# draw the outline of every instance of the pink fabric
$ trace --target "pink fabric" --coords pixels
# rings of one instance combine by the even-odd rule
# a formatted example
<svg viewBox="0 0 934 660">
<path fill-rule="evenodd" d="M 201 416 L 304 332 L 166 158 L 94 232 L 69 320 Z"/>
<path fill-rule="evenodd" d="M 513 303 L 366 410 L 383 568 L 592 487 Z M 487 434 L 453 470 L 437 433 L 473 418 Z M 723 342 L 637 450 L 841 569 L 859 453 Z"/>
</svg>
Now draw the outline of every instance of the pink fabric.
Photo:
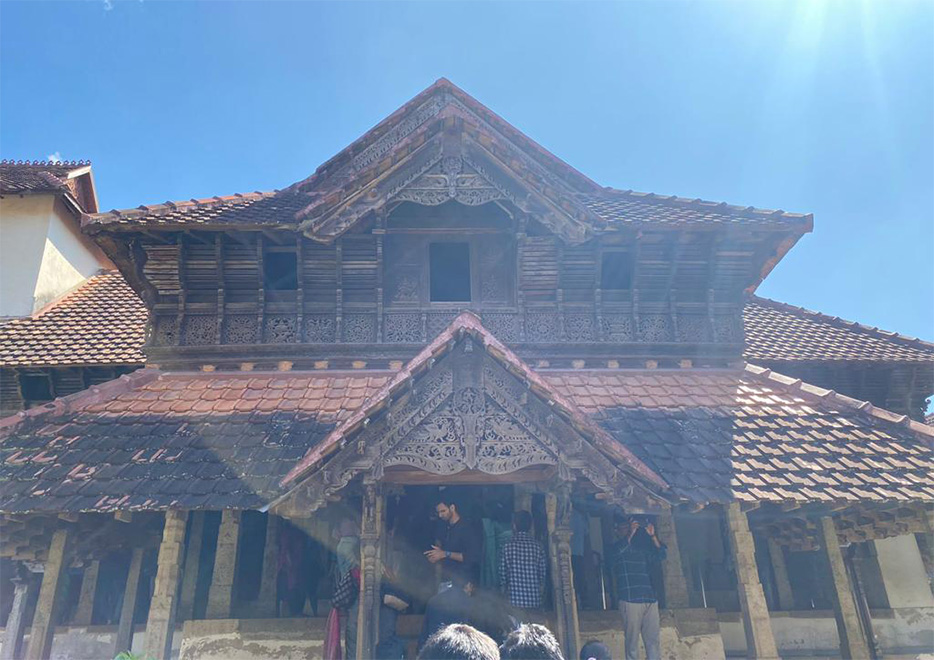
<svg viewBox="0 0 934 660">
<path fill-rule="evenodd" d="M 335 607 L 330 610 L 326 624 L 324 646 L 324 660 L 342 660 L 340 613 Z"/>
</svg>

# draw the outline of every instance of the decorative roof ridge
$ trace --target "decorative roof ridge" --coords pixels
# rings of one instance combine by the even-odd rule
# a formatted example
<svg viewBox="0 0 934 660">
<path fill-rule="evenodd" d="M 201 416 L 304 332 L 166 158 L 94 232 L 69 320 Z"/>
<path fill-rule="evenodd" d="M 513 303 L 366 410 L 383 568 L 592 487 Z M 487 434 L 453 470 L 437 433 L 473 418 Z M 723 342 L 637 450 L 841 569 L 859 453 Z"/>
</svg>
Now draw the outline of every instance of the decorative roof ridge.
<svg viewBox="0 0 934 660">
<path fill-rule="evenodd" d="M 59 397 L 41 406 L 18 412 L 13 415 L 0 419 L 0 430 L 8 432 L 27 420 L 39 420 L 49 415 L 69 413 L 78 410 L 81 406 L 101 402 L 112 399 L 119 395 L 147 384 L 161 377 L 164 373 L 154 368 L 144 368 L 89 388 L 63 397 Z"/>
<path fill-rule="evenodd" d="M 85 287 L 90 285 L 100 278 L 107 276 L 121 275 L 118 269 L 111 269 L 101 268 L 92 275 L 75 285 L 55 299 L 45 305 L 28 316 L 11 320 L 10 323 L 33 321 L 39 319 L 47 314 L 68 303 L 71 298 L 81 293 Z"/>
<path fill-rule="evenodd" d="M 857 330 L 881 339 L 894 341 L 918 348 L 930 349 L 934 353 L 934 342 L 930 342 L 914 337 L 907 336 L 893 331 L 884 330 L 876 326 L 871 326 L 813 310 L 753 294 L 746 294 L 747 301 L 790 312 L 799 316 L 823 321 L 835 326 L 851 330 Z"/>
<path fill-rule="evenodd" d="M 881 420 L 906 427 L 915 432 L 927 437 L 928 444 L 934 443 L 934 427 L 911 419 L 908 415 L 898 414 L 876 406 L 867 401 L 857 399 L 823 388 L 804 382 L 800 379 L 781 374 L 770 369 L 747 363 L 745 367 L 745 372 L 774 383 L 778 383 L 787 390 L 801 393 L 807 396 L 826 402 L 832 402 L 864 413 Z"/>
<path fill-rule="evenodd" d="M 84 212 L 81 217 L 81 225 L 104 224 L 122 219 L 128 219 L 179 212 L 187 212 L 195 209 L 199 209 L 250 202 L 274 196 L 280 193 L 280 189 L 271 191 L 257 191 L 249 193 L 236 193 L 229 195 L 198 199 L 167 201 L 163 203 L 148 205 L 144 204 L 134 208 L 124 209 L 113 209 L 109 211 L 90 214 Z"/>
<path fill-rule="evenodd" d="M 600 192 L 609 193 L 615 197 L 619 197 L 643 201 L 667 204 L 706 211 L 721 211 L 736 215 L 753 218 L 774 217 L 805 221 L 809 229 L 813 229 L 813 213 L 797 213 L 781 210 L 765 209 L 752 206 L 733 205 L 726 202 L 718 202 L 696 198 L 688 198 L 675 195 L 664 195 L 653 193 L 641 192 L 630 189 L 624 190 L 610 187 L 606 187 Z"/>
<path fill-rule="evenodd" d="M 407 385 L 416 374 L 432 366 L 436 359 L 446 353 L 466 333 L 479 341 L 486 351 L 512 374 L 523 379 L 535 394 L 549 401 L 577 430 L 593 437 L 604 451 L 608 451 L 657 487 L 667 489 L 668 485 L 664 480 L 578 408 L 572 401 L 562 395 L 482 325 L 480 318 L 472 312 L 464 311 L 455 318 L 448 327 L 412 359 L 382 388 L 310 450 L 280 482 L 283 487 L 292 484 L 309 469 L 332 452 L 342 438 L 366 425 L 370 417 L 383 408 L 395 392 Z"/>
<path fill-rule="evenodd" d="M 91 166 L 91 160 L 72 160 L 68 161 L 64 160 L 57 161 L 47 160 L 30 160 L 0 159 L 0 165 L 11 166 L 34 167 L 54 167 L 75 168 Z"/>
</svg>

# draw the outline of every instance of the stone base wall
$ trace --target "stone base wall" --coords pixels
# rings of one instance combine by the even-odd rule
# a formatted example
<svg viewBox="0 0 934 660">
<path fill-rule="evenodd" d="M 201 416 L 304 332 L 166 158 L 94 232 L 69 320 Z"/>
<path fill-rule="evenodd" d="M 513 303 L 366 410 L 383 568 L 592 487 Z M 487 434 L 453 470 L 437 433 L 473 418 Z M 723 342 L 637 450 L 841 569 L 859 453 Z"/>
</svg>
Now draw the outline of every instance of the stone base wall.
<svg viewBox="0 0 934 660">
<path fill-rule="evenodd" d="M 704 660 L 723 659 L 725 653 L 716 616 L 716 611 L 712 609 L 681 609 L 683 610 L 662 611 L 660 640 L 662 660 Z M 583 611 L 579 613 L 581 646 L 588 641 L 596 639 L 608 645 L 614 657 L 623 657 L 624 640 L 621 615 L 617 612 L 611 611 L 605 612 Z"/>
<path fill-rule="evenodd" d="M 266 619 L 240 620 L 234 619 L 189 621 L 185 623 L 181 636 L 179 660 L 303 660 L 323 657 L 324 632 L 326 619 L 320 617 L 296 619 Z"/>
<path fill-rule="evenodd" d="M 114 646 L 116 635 L 116 626 L 62 626 L 55 629 L 50 660 L 111 660 L 114 656 Z M 131 651 L 138 654 L 142 653 L 145 633 L 145 625 L 136 625 L 134 631 Z M 172 660 L 177 660 L 180 643 L 181 628 L 179 628 L 173 638 Z M 23 652 L 28 648 L 30 630 L 27 629 L 24 637 Z M 3 629 L 0 629 L 0 648 L 2 648 Z"/>
</svg>

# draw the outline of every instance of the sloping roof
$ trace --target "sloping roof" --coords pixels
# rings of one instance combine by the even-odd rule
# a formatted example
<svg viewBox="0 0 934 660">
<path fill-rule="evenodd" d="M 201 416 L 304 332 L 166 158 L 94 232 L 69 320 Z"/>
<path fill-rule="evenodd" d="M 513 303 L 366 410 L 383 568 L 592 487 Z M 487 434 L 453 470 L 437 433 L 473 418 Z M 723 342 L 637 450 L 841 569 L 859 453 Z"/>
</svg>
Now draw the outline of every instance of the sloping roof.
<svg viewBox="0 0 934 660">
<path fill-rule="evenodd" d="M 574 403 L 533 370 L 483 326 L 478 316 L 471 312 L 463 312 L 443 331 L 417 355 L 408 362 L 384 387 L 329 434 L 323 442 L 311 449 L 283 480 L 283 486 L 293 482 L 325 456 L 349 434 L 363 426 L 365 420 L 387 405 L 393 394 L 408 384 L 416 374 L 431 367 L 434 361 L 449 351 L 463 334 L 469 334 L 492 357 L 499 362 L 509 371 L 519 376 L 533 392 L 552 405 L 554 410 L 567 418 L 573 426 L 594 441 L 596 447 L 613 458 L 626 469 L 658 487 L 666 487 L 665 483 L 650 469 L 579 410 Z"/>
<path fill-rule="evenodd" d="M 108 271 L 90 278 L 76 289 L 44 308 L 31 317 L 16 319 L 0 325 L 0 367 L 35 367 L 65 365 L 139 364 L 145 361 L 141 351 L 143 343 L 148 312 L 141 300 L 117 271 Z"/>
<path fill-rule="evenodd" d="M 180 508 L 190 509 L 261 508 L 280 492 L 279 481 L 304 453 L 390 379 L 387 374 L 303 373 L 168 374 L 145 368 L 108 383 L 0 421 L 0 511 L 95 511 Z"/>
<path fill-rule="evenodd" d="M 68 191 L 67 179 L 90 170 L 90 163 L 83 161 L 24 161 L 2 160 L 0 164 L 0 193 L 7 194 L 19 194 Z"/>
<path fill-rule="evenodd" d="M 931 451 L 934 429 L 872 406 L 751 365 L 744 370 L 626 371 L 566 371 L 543 375 L 665 479 L 678 497 L 699 502 L 721 502 L 735 499 L 752 502 L 894 502 L 906 500 L 934 501 L 934 456 Z"/>
<path fill-rule="evenodd" d="M 934 363 L 934 344 L 787 304 L 756 296 L 749 296 L 744 309 L 744 320 L 746 340 L 745 358 L 751 362 L 796 361 L 885 361 Z"/>
</svg>

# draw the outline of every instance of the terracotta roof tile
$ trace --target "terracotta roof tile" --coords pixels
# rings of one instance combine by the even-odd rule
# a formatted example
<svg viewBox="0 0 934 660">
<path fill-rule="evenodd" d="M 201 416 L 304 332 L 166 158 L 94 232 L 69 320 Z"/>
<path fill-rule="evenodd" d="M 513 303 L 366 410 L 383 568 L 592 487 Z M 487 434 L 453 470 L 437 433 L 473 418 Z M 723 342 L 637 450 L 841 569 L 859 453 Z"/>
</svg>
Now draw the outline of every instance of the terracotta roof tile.
<svg viewBox="0 0 934 660">
<path fill-rule="evenodd" d="M 81 161 L 23 161 L 1 160 L 0 165 L 0 194 L 19 194 L 45 192 L 70 192 L 67 182 L 70 175 L 77 170 L 86 170 L 91 167 L 89 162 Z"/>
<path fill-rule="evenodd" d="M 801 308 L 752 295 L 744 307 L 744 320 L 746 340 L 745 359 L 754 362 L 815 361 L 890 361 L 934 363 L 934 344 Z"/>
<path fill-rule="evenodd" d="M 43 366 L 72 365 L 140 364 L 145 360 L 140 350 L 144 340 L 147 311 L 142 302 L 117 271 L 110 271 L 92 277 L 75 290 L 45 308 L 32 317 L 16 319 L 0 325 L 0 367 L 23 366 L 36 367 Z"/>
</svg>

